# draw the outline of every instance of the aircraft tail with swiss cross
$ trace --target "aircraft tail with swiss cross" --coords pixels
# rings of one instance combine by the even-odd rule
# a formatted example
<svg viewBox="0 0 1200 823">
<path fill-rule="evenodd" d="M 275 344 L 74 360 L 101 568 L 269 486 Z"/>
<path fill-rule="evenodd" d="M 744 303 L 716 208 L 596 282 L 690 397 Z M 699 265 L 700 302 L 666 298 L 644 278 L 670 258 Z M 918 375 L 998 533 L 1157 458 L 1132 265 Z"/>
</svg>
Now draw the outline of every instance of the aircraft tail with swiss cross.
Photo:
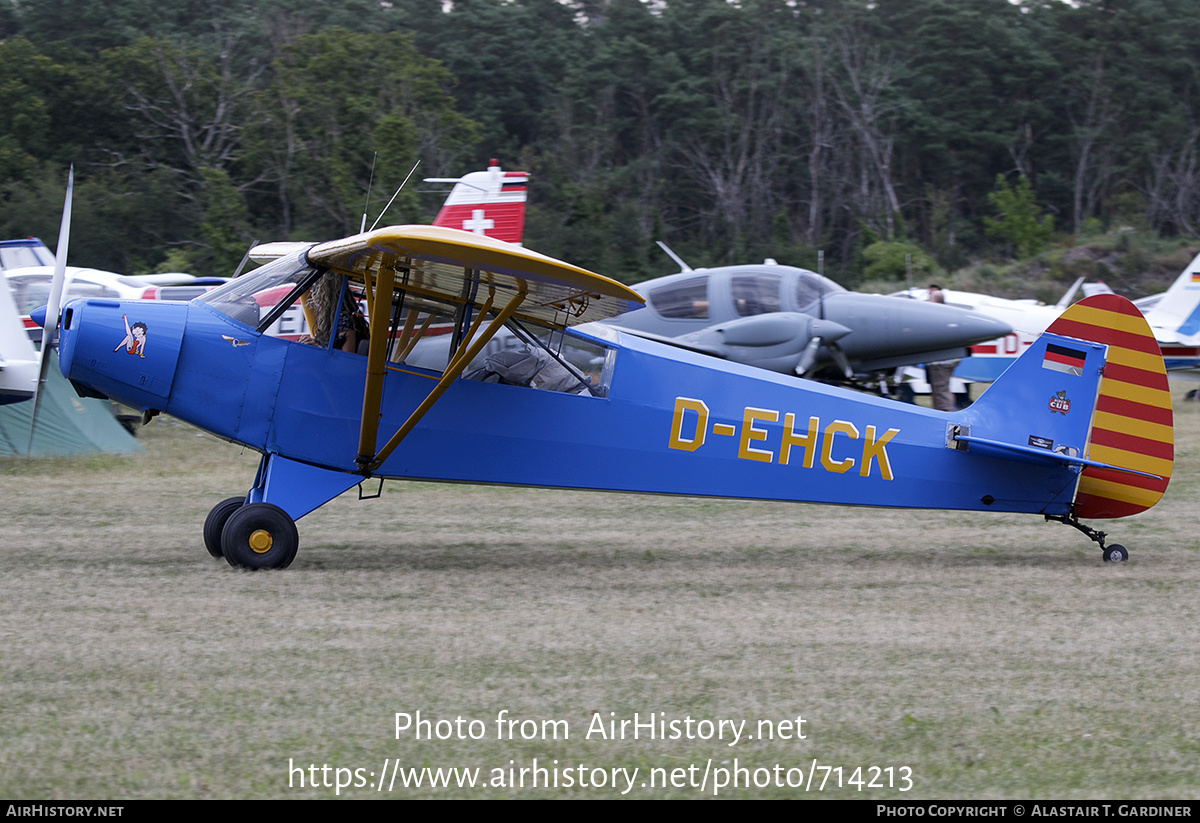
<svg viewBox="0 0 1200 823">
<path fill-rule="evenodd" d="M 1171 476 L 1173 456 L 1173 429 L 1171 399 L 1163 359 L 1150 326 L 1131 302 L 1114 294 L 1090 296 L 1067 309 L 1011 368 L 1005 372 L 977 402 L 964 412 L 955 438 L 969 450 L 1015 457 L 1024 454 L 1036 461 L 1058 458 L 1079 468 L 1071 515 L 1063 520 L 1076 526 L 1078 518 L 1096 519 L 1122 517 L 1148 510 L 1163 496 Z"/>
<path fill-rule="evenodd" d="M 521 171 L 503 171 L 496 160 L 492 159 L 487 170 L 467 174 L 460 178 L 426 178 L 424 182 L 455 183 L 432 225 L 469 231 L 507 242 L 518 244 L 522 243 L 529 173 Z"/>
</svg>

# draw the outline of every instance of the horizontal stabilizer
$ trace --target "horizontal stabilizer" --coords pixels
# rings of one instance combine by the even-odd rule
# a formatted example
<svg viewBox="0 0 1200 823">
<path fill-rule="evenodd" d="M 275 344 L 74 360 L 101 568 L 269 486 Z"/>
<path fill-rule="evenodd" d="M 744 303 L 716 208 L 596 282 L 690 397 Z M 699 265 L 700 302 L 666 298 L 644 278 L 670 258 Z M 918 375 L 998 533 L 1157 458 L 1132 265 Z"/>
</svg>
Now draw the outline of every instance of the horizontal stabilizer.
<svg viewBox="0 0 1200 823">
<path fill-rule="evenodd" d="M 1043 448 L 1024 446 L 960 434 L 957 434 L 956 440 L 970 444 L 973 451 L 1001 453 L 1006 456 L 1020 456 L 1033 462 L 1058 463 L 1099 468 L 1157 479 L 1161 479 L 1160 476 L 1132 469 L 1079 457 L 1064 453 L 1049 451 Z"/>
</svg>

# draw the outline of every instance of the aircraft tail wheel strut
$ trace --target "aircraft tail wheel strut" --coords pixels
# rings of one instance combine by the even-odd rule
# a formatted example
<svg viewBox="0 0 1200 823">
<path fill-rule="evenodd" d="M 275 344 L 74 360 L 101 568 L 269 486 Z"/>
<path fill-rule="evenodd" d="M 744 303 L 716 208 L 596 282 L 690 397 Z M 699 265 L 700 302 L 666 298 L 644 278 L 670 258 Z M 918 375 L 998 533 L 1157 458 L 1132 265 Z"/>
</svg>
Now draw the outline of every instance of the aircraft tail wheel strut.
<svg viewBox="0 0 1200 823">
<path fill-rule="evenodd" d="M 1125 547 L 1118 544 L 1106 545 L 1106 533 L 1092 528 L 1080 522 L 1073 512 L 1069 515 L 1044 515 L 1046 521 L 1055 521 L 1063 523 L 1076 529 L 1098 544 L 1101 548 L 1104 561 L 1116 563 L 1128 561 L 1128 552 Z"/>
</svg>

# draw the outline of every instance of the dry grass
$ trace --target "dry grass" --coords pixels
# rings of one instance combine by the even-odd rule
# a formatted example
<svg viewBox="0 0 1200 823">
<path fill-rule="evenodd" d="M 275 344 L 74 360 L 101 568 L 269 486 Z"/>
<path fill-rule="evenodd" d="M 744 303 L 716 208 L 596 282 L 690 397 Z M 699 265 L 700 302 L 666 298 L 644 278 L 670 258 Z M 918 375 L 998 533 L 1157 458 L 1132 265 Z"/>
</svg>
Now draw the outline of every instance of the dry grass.
<svg viewBox="0 0 1200 823">
<path fill-rule="evenodd" d="M 812 766 L 911 767 L 913 791 L 845 788 L 807 796 L 885 798 L 1196 798 L 1200 705 L 1200 538 L 1194 533 L 1200 408 L 1178 404 L 1176 477 L 1163 504 L 1141 517 L 1105 525 L 1133 554 L 1125 567 L 1104 566 L 1095 547 L 1071 529 L 1025 517 L 912 512 L 418 484 L 388 484 L 382 500 L 339 499 L 300 522 L 301 551 L 290 571 L 258 574 L 234 571 L 204 552 L 199 529 L 210 505 L 250 484 L 257 458 L 166 421 L 145 430 L 143 457 L 0 462 L 0 487 L 7 502 L 0 559 L 0 796 L 34 798 L 243 797 L 330 796 L 334 789 L 289 788 L 288 761 L 381 771 L 385 757 L 420 766 L 505 767 L 538 762 L 641 769 L 704 766 Z M 586 740 L 584 734 L 595 712 L 756 721 L 805 717 L 805 741 Z M 396 741 L 392 715 L 420 710 L 423 717 L 488 720 L 486 740 Z M 493 719 L 504 708 L 515 718 L 568 720 L 570 740 L 497 741 Z M 613 788 L 397 790 L 381 796 L 620 796 Z M 637 787 L 630 797 L 698 796 L 698 789 Z M 806 796 L 795 789 L 753 788 L 723 796 Z M 343 797 L 380 796 L 369 788 L 352 788 Z"/>
</svg>

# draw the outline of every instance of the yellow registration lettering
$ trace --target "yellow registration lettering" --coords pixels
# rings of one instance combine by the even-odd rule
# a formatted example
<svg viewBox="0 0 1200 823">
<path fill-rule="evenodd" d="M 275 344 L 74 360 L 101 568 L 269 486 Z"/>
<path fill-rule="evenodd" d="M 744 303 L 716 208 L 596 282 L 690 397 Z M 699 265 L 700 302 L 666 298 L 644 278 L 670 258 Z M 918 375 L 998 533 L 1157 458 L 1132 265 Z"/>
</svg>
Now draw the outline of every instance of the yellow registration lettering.
<svg viewBox="0 0 1200 823">
<path fill-rule="evenodd" d="M 775 455 L 771 450 L 755 448 L 750 445 L 751 441 L 765 441 L 769 432 L 765 429 L 755 428 L 753 424 L 757 419 L 775 423 L 778 419 L 778 411 L 768 410 L 751 407 L 746 407 L 744 411 L 738 457 L 765 462 L 771 462 Z"/>
<path fill-rule="evenodd" d="M 833 442 L 836 434 L 842 433 L 853 439 L 859 439 L 859 431 L 851 422 L 835 420 L 825 428 L 821 452 L 821 463 L 826 470 L 837 473 L 844 473 L 854 466 L 855 460 L 851 456 L 839 461 L 834 461 L 832 457 Z"/>
<path fill-rule="evenodd" d="M 704 443 L 709 417 L 709 409 L 703 401 L 691 398 L 677 397 L 675 402 L 669 448 L 690 451 L 695 451 Z M 684 439 L 683 434 L 683 429 L 685 422 L 685 413 L 690 410 L 696 413 L 696 424 L 690 439 Z"/>
<path fill-rule="evenodd" d="M 786 413 L 784 419 L 782 442 L 779 458 L 780 465 L 788 465 L 792 446 L 800 446 L 804 449 L 803 468 L 813 468 L 818 436 L 819 418 L 814 416 L 809 418 L 807 432 L 801 436 L 795 429 L 796 415 L 792 413 Z"/>
<path fill-rule="evenodd" d="M 885 480 L 892 481 L 893 477 L 888 456 L 886 450 L 886 445 L 900 430 L 891 427 L 876 440 L 876 427 L 872 425 L 867 425 L 865 432 L 860 471 L 860 476 L 869 477 L 872 460 L 878 460 L 881 477 Z"/>
</svg>

